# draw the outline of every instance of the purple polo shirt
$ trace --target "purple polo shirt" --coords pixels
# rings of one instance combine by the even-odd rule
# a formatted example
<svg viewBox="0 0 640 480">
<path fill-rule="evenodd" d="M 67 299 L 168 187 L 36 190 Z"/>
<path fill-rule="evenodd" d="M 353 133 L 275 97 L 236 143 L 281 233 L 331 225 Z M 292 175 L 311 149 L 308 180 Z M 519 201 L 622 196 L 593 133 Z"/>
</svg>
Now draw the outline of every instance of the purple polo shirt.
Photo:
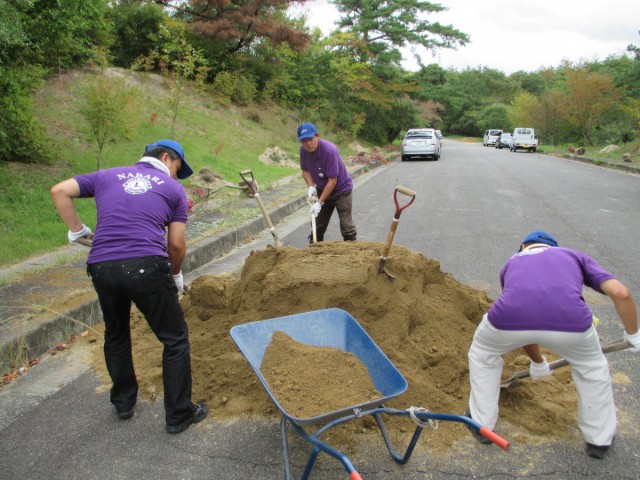
<svg viewBox="0 0 640 480">
<path fill-rule="evenodd" d="M 139 162 L 132 166 L 107 169 L 74 177 L 80 187 L 80 197 L 94 197 L 97 209 L 97 224 L 91 250 L 87 259 L 88 265 L 105 261 L 120 260 L 150 256 L 161 256 L 168 257 L 166 234 L 166 227 L 173 222 L 187 223 L 188 200 L 183 186 L 176 180 L 146 162 Z"/>
<path fill-rule="evenodd" d="M 326 186 L 329 178 L 337 178 L 337 182 L 331 196 L 344 192 L 349 191 L 353 189 L 353 183 L 352 178 L 348 172 L 336 146 L 330 142 L 319 138 L 318 147 L 316 152 L 312 154 L 307 152 L 301 145 L 300 150 L 300 168 L 309 172 L 320 193 Z"/>
<path fill-rule="evenodd" d="M 499 273 L 503 292 L 488 311 L 488 320 L 494 327 L 504 330 L 543 330 L 569 332 L 585 332 L 592 324 L 592 313 L 582 295 L 583 284 L 602 294 L 600 285 L 605 281 L 615 277 L 603 269 L 598 263 L 582 252 L 562 247 L 535 247 L 513 255 Z"/>
</svg>

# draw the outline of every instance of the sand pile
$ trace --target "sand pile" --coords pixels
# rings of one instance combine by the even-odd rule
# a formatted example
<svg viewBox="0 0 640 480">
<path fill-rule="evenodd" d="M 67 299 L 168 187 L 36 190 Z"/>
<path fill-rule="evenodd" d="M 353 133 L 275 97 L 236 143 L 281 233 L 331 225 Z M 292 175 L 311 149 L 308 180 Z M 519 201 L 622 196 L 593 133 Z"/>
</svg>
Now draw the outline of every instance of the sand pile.
<svg viewBox="0 0 640 480">
<path fill-rule="evenodd" d="M 405 377 L 409 385 L 407 392 L 390 402 L 388 406 L 401 409 L 416 406 L 443 413 L 462 413 L 466 410 L 469 392 L 467 353 L 475 328 L 492 302 L 485 293 L 462 284 L 440 270 L 439 262 L 399 246 L 393 246 L 385 265 L 397 278 L 392 282 L 377 270 L 382 243 L 359 242 L 322 242 L 302 250 L 285 247 L 255 251 L 247 258 L 239 279 L 229 275 L 198 277 L 183 300 L 183 306 L 190 330 L 195 401 L 207 400 L 213 417 L 219 421 L 244 415 L 279 416 L 279 412 L 229 335 L 230 328 L 237 324 L 333 307 L 343 308 L 356 319 Z M 513 440 L 534 441 L 576 436 L 577 400 L 569 372 L 566 368 L 550 377 L 534 383 L 529 380 L 518 382 L 502 393 L 500 421 L 496 430 Z M 162 348 L 138 313 L 132 320 L 134 359 L 143 397 L 153 399 L 162 392 L 161 365 Z M 470 436 L 464 426 L 448 422 L 433 434 L 439 445 L 449 445 L 457 439 Z M 521 355 L 506 357 L 505 375 L 528 368 L 528 360 Z M 375 421 L 365 417 L 358 425 L 346 424 L 344 442 L 355 432 L 364 433 Z M 397 417 L 390 424 L 394 432 L 405 434 L 414 428 L 409 419 Z M 310 364 L 308 376 L 314 377 L 317 372 Z M 104 364 L 98 350 L 95 363 Z M 340 389 L 328 395 L 341 395 Z"/>
</svg>

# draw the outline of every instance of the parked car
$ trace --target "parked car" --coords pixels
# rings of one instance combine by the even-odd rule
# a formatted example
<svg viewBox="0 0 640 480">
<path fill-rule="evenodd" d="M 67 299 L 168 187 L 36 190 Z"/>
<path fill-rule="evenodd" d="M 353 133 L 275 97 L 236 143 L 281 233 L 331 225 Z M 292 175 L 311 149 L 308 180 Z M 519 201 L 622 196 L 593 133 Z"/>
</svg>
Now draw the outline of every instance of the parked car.
<svg viewBox="0 0 640 480">
<path fill-rule="evenodd" d="M 499 129 L 490 129 L 485 131 L 483 138 L 483 146 L 495 146 L 496 141 L 497 139 L 503 131 Z"/>
<path fill-rule="evenodd" d="M 499 149 L 506 148 L 511 148 L 512 140 L 512 134 L 507 132 L 503 132 L 498 138 L 495 143 L 495 148 Z"/>
<path fill-rule="evenodd" d="M 428 128 L 422 129 L 409 129 L 406 134 L 402 142 L 401 156 L 401 160 L 404 161 L 416 158 L 432 158 L 436 160 L 440 159 L 441 143 L 434 129 Z"/>
<path fill-rule="evenodd" d="M 511 152 L 515 152 L 519 149 L 528 150 L 526 151 L 536 152 L 538 144 L 538 139 L 533 128 L 523 127 L 516 127 L 512 135 L 512 144 L 510 148 Z"/>
</svg>

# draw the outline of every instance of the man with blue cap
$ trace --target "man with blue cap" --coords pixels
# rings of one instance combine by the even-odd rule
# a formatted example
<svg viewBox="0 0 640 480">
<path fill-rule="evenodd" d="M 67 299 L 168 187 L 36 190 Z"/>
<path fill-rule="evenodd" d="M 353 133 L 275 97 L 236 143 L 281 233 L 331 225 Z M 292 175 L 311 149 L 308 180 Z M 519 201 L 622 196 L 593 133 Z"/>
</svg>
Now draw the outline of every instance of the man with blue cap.
<svg viewBox="0 0 640 480">
<path fill-rule="evenodd" d="M 579 400 L 578 424 L 586 443 L 587 454 L 594 458 L 603 459 L 612 444 L 616 431 L 616 415 L 609 368 L 593 323 L 593 315 L 582 294 L 584 285 L 611 298 L 624 327 L 624 338 L 631 343 L 633 352 L 640 352 L 640 334 L 638 330 L 636 305 L 627 287 L 586 254 L 579 251 L 559 246 L 555 237 L 543 231 L 533 231 L 524 238 L 517 253 L 508 260 L 500 272 L 502 293 L 484 316 L 476 331 L 468 354 L 471 388 L 469 409 L 465 414 L 492 430 L 497 422 L 503 354 L 522 347 L 530 358 L 530 375 L 533 381 L 552 374 L 546 359 L 540 352 L 539 343 L 569 361 Z M 479 441 L 486 443 L 484 437 L 476 436 Z"/>
<path fill-rule="evenodd" d="M 187 220 L 188 200 L 184 189 L 177 179 L 187 179 L 194 172 L 186 161 L 182 146 L 174 140 L 160 140 L 146 146 L 142 158 L 132 166 L 111 168 L 73 177 L 52 187 L 51 194 L 56 209 L 69 229 L 67 234 L 70 244 L 83 239 L 93 239 L 87 262 L 87 269 L 97 293 L 105 324 L 104 354 L 107 368 L 113 383 L 110 393 L 110 399 L 120 419 L 125 420 L 133 417 L 138 391 L 131 350 L 130 317 L 132 302 L 141 311 L 154 333 L 164 346 L 162 358 L 166 428 L 167 433 L 178 433 L 208 416 L 206 403 L 193 404 L 192 399 L 192 378 L 188 330 L 178 295 L 185 288 L 181 266 L 186 253 L 185 229 Z M 90 228 L 81 222 L 74 205 L 74 199 L 94 197 L 97 210 L 97 223 L 94 237 Z"/>
<path fill-rule="evenodd" d="M 357 233 L 355 224 L 352 217 L 352 199 L 353 181 L 335 145 L 327 140 L 321 139 L 315 125 L 307 122 L 300 125 L 297 130 L 297 136 L 300 143 L 300 164 L 303 178 L 308 187 L 307 194 L 310 199 L 315 199 L 310 212 L 316 216 L 316 233 L 317 241 L 323 241 L 325 233 L 334 210 L 338 212 L 341 233 L 345 241 L 355 241 Z"/>
</svg>

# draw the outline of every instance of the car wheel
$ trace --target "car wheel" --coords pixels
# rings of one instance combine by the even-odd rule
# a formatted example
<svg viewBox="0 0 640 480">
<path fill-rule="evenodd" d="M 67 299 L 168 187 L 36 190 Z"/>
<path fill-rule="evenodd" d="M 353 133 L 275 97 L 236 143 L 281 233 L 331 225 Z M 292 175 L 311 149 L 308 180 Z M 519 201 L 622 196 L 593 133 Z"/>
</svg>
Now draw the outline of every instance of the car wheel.
<svg viewBox="0 0 640 480">
<path fill-rule="evenodd" d="M 407 157 L 405 155 L 401 155 L 401 161 L 403 161 L 403 162 L 407 160 Z"/>
</svg>

